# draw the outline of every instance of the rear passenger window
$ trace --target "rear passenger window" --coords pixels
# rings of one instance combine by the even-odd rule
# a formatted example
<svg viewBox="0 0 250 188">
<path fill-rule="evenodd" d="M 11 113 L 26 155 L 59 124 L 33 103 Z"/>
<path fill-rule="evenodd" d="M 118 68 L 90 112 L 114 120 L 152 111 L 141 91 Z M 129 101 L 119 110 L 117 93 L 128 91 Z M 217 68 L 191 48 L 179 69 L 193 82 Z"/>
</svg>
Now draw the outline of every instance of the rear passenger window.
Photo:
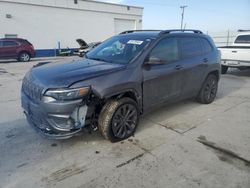
<svg viewBox="0 0 250 188">
<path fill-rule="evenodd" d="M 150 55 L 150 57 L 159 59 L 167 63 L 170 62 L 175 61 L 179 59 L 178 48 L 178 44 L 177 39 L 171 38 L 165 38 L 167 39 L 162 39 L 151 52 Z"/>
<path fill-rule="evenodd" d="M 198 56 L 202 54 L 202 48 L 199 38 L 180 38 L 180 44 L 182 53 L 182 57 L 185 58 L 193 57 L 194 56 Z"/>
<path fill-rule="evenodd" d="M 203 46 L 203 50 L 205 54 L 206 54 L 212 51 L 213 49 L 209 41 L 203 38 L 199 39 L 201 40 Z"/>
<path fill-rule="evenodd" d="M 250 35 L 241 35 L 237 37 L 235 41 L 235 43 L 250 43 Z"/>
<path fill-rule="evenodd" d="M 3 41 L 3 46 L 17 46 L 18 44 L 16 42 L 12 41 Z"/>
</svg>

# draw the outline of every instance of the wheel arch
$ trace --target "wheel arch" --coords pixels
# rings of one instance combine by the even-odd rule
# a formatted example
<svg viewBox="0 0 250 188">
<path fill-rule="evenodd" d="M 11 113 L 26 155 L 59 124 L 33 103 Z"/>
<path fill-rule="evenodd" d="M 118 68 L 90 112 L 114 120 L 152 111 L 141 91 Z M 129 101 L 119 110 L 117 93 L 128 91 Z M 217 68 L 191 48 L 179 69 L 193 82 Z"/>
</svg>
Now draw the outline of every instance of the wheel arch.
<svg viewBox="0 0 250 188">
<path fill-rule="evenodd" d="M 31 57 L 31 53 L 29 51 L 25 50 L 22 50 L 18 52 L 18 58 L 22 53 L 26 53 L 30 55 Z"/>
<path fill-rule="evenodd" d="M 210 71 L 207 75 L 205 79 L 197 96 L 196 99 L 199 103 L 205 104 L 209 104 L 213 102 L 216 96 L 216 95 L 218 88 L 218 83 L 220 75 L 220 72 L 217 70 L 213 71 Z M 209 89 L 208 90 L 206 90 L 210 92 L 206 94 L 205 91 L 206 86 L 207 88 L 208 81 L 207 83 L 208 78 L 212 78 L 210 77 L 215 77 L 213 78 L 217 80 L 217 83 L 212 82 L 215 84 L 213 84 L 214 86 L 209 85 L 208 87 L 213 87 L 213 91 Z M 211 94 L 212 92 L 213 94 L 213 97 Z M 206 96 L 210 95 L 209 96 L 209 97 Z"/>
<path fill-rule="evenodd" d="M 220 77 L 220 71 L 218 70 L 214 70 L 212 71 L 211 71 L 208 73 L 206 78 L 210 75 L 215 75 L 218 81 L 219 81 Z"/>
<path fill-rule="evenodd" d="M 31 57 L 32 56 L 30 52 L 26 50 L 20 50 L 22 51 L 18 52 L 17 59 L 19 61 L 21 61 L 20 57 L 22 53 L 27 53 L 29 56 L 29 61 Z"/>
<path fill-rule="evenodd" d="M 137 91 L 133 89 L 126 89 L 119 92 L 110 94 L 109 94 L 104 97 L 104 100 L 105 102 L 109 100 L 120 99 L 126 97 L 133 99 L 138 105 L 138 107 L 141 113 L 142 109 L 142 104 L 141 97 Z"/>
<path fill-rule="evenodd" d="M 207 74 L 203 74 L 205 75 L 202 79 L 202 80 L 199 91 L 198 90 L 198 95 L 200 92 L 202 87 L 209 75 L 215 75 L 218 81 L 220 80 L 220 71 L 218 70 L 213 70 L 209 71 Z"/>
</svg>

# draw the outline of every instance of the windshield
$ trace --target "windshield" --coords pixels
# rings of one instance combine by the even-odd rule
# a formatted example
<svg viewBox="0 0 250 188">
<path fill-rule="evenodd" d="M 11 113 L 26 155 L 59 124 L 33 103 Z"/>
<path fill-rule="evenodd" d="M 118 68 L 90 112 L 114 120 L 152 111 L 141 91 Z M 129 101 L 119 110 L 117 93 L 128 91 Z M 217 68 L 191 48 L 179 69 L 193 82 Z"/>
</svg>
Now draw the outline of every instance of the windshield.
<svg viewBox="0 0 250 188">
<path fill-rule="evenodd" d="M 139 54 L 145 46 L 149 44 L 150 40 L 149 38 L 138 36 L 130 36 L 118 35 L 120 36 L 115 36 L 109 39 L 98 46 L 88 53 L 87 52 L 86 58 L 91 59 L 112 63 L 127 64 Z"/>
</svg>

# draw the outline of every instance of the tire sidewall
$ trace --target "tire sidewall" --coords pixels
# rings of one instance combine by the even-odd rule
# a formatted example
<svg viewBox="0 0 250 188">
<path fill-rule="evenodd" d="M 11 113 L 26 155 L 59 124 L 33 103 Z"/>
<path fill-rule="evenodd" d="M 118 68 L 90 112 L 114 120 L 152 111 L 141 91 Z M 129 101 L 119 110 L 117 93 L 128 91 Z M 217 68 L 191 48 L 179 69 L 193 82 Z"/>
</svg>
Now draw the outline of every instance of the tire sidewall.
<svg viewBox="0 0 250 188">
<path fill-rule="evenodd" d="M 26 62 L 30 61 L 30 54 L 26 52 L 21 52 L 19 55 L 19 56 L 18 60 L 22 62 Z M 27 54 L 29 57 L 29 59 L 25 61 L 21 58 L 23 54 Z"/>
<path fill-rule="evenodd" d="M 216 96 L 218 89 L 218 80 L 216 76 L 212 74 L 210 74 L 206 79 L 202 87 L 201 93 L 200 94 L 200 98 L 201 102 L 205 104 L 209 104 L 213 102 L 216 97 Z M 211 98 L 213 99 L 207 100 L 206 101 L 205 92 L 205 88 L 210 79 L 214 79 L 216 82 L 216 92 L 215 97 Z"/>
<path fill-rule="evenodd" d="M 111 111 L 112 115 L 109 117 L 104 117 L 105 121 L 104 119 L 105 122 L 102 123 L 106 124 L 103 126 L 106 126 L 106 130 L 103 130 L 103 127 L 99 127 L 99 129 L 101 129 L 101 131 L 104 137 L 112 142 L 116 142 L 127 139 L 128 138 L 131 136 L 133 136 L 139 123 L 139 110 L 136 102 L 133 100 L 129 98 L 122 98 L 116 101 L 111 101 L 111 103 L 113 103 L 112 107 L 110 107 L 112 112 Z M 130 133 L 132 134 L 125 136 L 127 137 L 122 138 L 118 138 L 114 136 L 112 128 L 112 124 L 113 118 L 117 110 L 123 105 L 125 105 L 126 104 L 130 104 L 134 106 L 137 112 L 137 118 L 134 130 Z"/>
<path fill-rule="evenodd" d="M 228 70 L 229 67 L 222 65 L 221 66 L 221 74 L 226 74 Z"/>
</svg>

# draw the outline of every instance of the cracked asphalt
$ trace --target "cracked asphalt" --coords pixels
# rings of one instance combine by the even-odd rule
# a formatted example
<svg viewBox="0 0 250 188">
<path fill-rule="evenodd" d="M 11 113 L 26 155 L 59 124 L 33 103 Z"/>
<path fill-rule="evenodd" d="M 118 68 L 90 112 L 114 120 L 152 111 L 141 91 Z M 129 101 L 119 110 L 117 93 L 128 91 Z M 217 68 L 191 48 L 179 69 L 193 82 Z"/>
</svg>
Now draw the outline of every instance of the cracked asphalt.
<svg viewBox="0 0 250 188">
<path fill-rule="evenodd" d="M 68 140 L 56 141 L 43 138 L 35 132 L 27 123 L 20 107 L 20 91 L 22 79 L 26 71 L 36 63 L 42 61 L 56 61 L 52 60 L 37 60 L 27 63 L 0 62 L 0 175 L 0 187 L 6 188 L 17 187 L 33 188 L 42 187 L 74 187 L 78 188 L 105 187 L 148 187 L 177 188 L 181 187 L 190 188 L 202 187 L 207 188 L 250 188 L 250 70 L 240 71 L 232 69 L 228 74 L 222 76 L 219 87 L 218 95 L 214 103 L 207 105 L 201 105 L 192 100 L 187 100 L 161 108 L 142 117 L 135 136 L 122 142 L 116 143 L 111 143 L 105 140 L 98 132 L 86 133 Z"/>
</svg>

